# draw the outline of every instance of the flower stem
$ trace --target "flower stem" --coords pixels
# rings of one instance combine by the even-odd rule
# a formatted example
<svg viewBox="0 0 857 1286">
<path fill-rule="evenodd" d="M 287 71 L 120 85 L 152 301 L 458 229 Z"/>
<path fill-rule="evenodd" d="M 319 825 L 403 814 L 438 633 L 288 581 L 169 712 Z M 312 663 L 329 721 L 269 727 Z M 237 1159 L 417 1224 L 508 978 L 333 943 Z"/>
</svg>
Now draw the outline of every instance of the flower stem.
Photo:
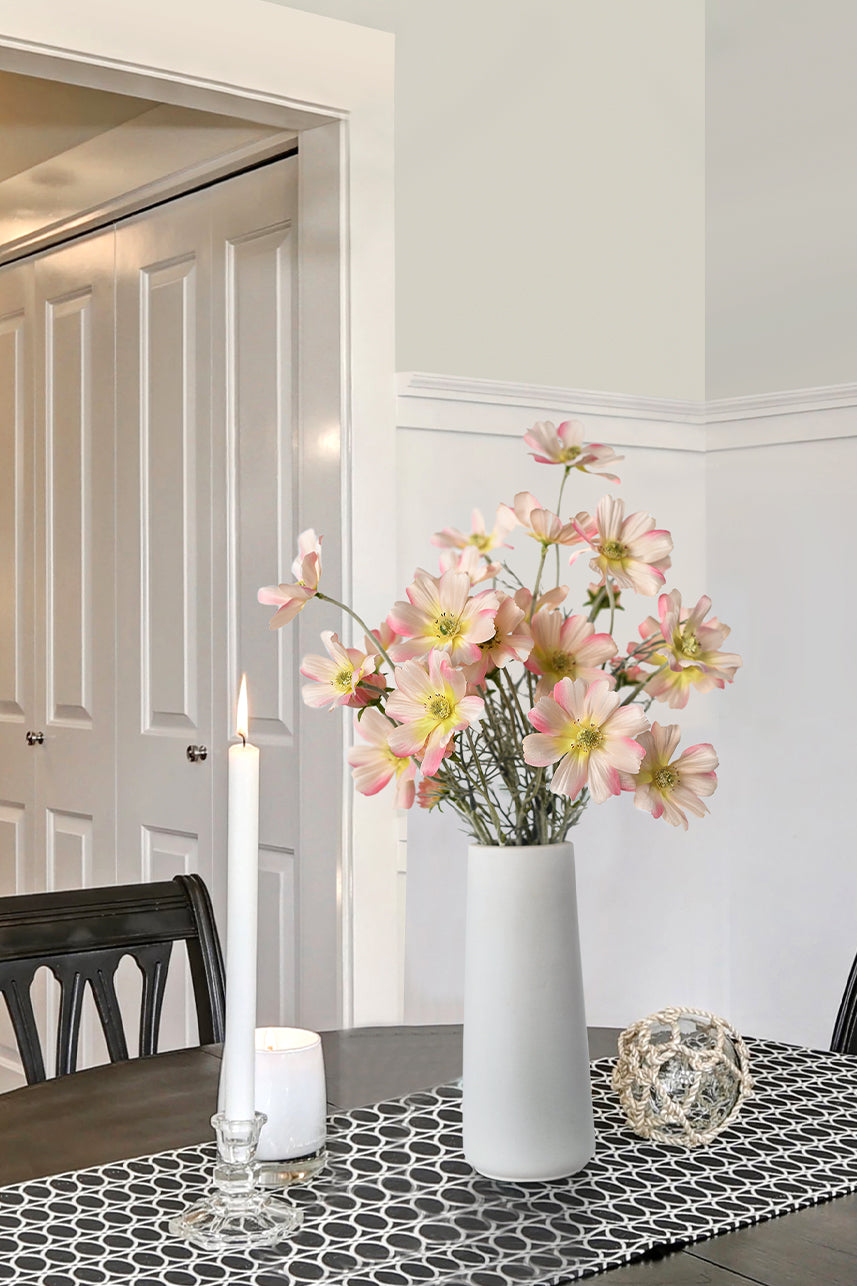
<svg viewBox="0 0 857 1286">
<path fill-rule="evenodd" d="M 610 609 L 610 618 L 609 633 L 612 637 L 614 627 L 615 613 L 615 598 L 613 590 L 609 580 L 605 576 L 605 587 L 607 592 Z"/>
<path fill-rule="evenodd" d="M 509 673 L 508 669 L 503 668 L 500 673 L 506 675 L 507 680 L 514 706 L 520 719 L 521 725 L 524 735 L 528 734 L 530 730 L 530 726 L 521 706 L 516 684 Z"/>
<path fill-rule="evenodd" d="M 488 808 L 497 831 L 498 842 L 500 846 L 505 846 L 505 841 L 501 822 L 491 797 L 482 765 L 477 753 L 471 730 L 468 726 L 465 732 L 471 751 L 472 757 L 475 762 Z"/>
<path fill-rule="evenodd" d="M 595 596 L 590 613 L 588 617 L 588 622 L 593 623 L 604 606 L 603 598 L 605 590 L 603 585 Z"/>
<path fill-rule="evenodd" d="M 645 676 L 645 677 L 632 687 L 628 695 L 621 703 L 622 706 L 629 704 L 650 681 L 669 667 L 668 661 L 658 669 Z"/>
<path fill-rule="evenodd" d="M 328 602 L 346 612 L 364 631 L 367 636 L 373 640 L 392 671 L 395 671 L 395 664 L 385 649 L 369 627 L 355 611 L 348 605 L 318 590 L 315 595 L 320 600 Z"/>
<path fill-rule="evenodd" d="M 540 559 L 530 606 L 530 610 L 527 619 L 531 621 L 535 608 L 539 590 L 548 547 L 548 543 L 542 543 Z"/>
<path fill-rule="evenodd" d="M 559 492 L 556 513 L 561 518 L 560 509 L 564 490 L 572 466 L 567 464 L 564 469 L 563 476 Z M 559 587 L 560 575 L 560 549 L 558 543 L 555 547 L 556 559 L 556 575 L 557 587 Z"/>
</svg>

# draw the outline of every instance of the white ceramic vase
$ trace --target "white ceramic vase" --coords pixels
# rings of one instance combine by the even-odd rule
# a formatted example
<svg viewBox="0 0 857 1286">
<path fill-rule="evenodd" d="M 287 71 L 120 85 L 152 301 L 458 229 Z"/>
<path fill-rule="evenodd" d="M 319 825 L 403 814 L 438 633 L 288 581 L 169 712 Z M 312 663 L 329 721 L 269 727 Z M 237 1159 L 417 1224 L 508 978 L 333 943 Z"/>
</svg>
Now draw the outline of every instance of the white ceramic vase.
<svg viewBox="0 0 857 1286">
<path fill-rule="evenodd" d="M 470 847 L 468 853 L 464 1016 L 463 1139 L 465 1157 L 477 1171 L 491 1178 L 521 1181 L 559 1179 L 580 1170 L 594 1154 L 594 1136 L 587 1034 L 581 970 L 573 844 L 526 847 Z"/>
</svg>

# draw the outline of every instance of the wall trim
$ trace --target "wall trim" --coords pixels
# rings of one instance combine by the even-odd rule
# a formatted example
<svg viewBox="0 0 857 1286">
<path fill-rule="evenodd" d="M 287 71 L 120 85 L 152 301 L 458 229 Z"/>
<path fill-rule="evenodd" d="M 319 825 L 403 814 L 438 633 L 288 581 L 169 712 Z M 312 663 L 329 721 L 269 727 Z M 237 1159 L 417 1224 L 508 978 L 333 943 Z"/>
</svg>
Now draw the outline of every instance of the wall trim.
<svg viewBox="0 0 857 1286">
<path fill-rule="evenodd" d="M 505 436 L 519 436 L 532 420 L 598 416 L 610 419 L 609 438 L 611 445 L 706 453 L 857 436 L 857 416 L 850 413 L 857 405 L 857 383 L 701 402 L 685 401 L 411 372 L 397 375 L 398 428 Z"/>
<path fill-rule="evenodd" d="M 841 384 L 731 398 L 716 399 L 705 403 L 705 420 L 708 424 L 800 413 L 857 406 L 857 383 Z"/>
<path fill-rule="evenodd" d="M 397 375 L 398 398 L 436 399 L 464 403 L 480 403 L 528 408 L 542 408 L 569 415 L 579 410 L 596 415 L 620 416 L 624 418 L 654 420 L 670 423 L 705 423 L 703 403 L 541 385 L 516 383 L 412 372 Z"/>
</svg>

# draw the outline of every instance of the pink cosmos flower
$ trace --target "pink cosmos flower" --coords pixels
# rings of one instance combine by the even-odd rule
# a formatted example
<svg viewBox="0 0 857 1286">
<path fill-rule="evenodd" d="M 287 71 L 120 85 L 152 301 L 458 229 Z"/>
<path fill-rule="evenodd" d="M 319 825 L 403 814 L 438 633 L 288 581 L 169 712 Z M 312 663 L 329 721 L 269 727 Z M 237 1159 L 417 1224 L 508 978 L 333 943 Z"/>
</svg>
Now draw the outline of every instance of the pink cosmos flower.
<svg viewBox="0 0 857 1286">
<path fill-rule="evenodd" d="M 448 527 L 432 535 L 432 543 L 438 546 L 463 549 L 471 545 L 481 554 L 487 556 L 493 550 L 504 545 L 506 538 L 516 523 L 505 512 L 508 506 L 499 506 L 494 527 L 491 532 L 487 532 L 484 517 L 479 509 L 474 509 L 471 516 L 472 530 L 470 534 L 465 534 L 456 528 Z"/>
<path fill-rule="evenodd" d="M 660 672 L 649 672 L 651 676 L 644 687 L 645 695 L 666 703 L 671 709 L 682 709 L 686 707 L 691 691 L 695 689 L 701 693 L 724 687 L 723 681 L 695 666 L 690 666 L 677 670 L 667 669 Z"/>
<path fill-rule="evenodd" d="M 277 610 L 269 623 L 269 628 L 275 629 L 291 621 L 317 592 L 321 569 L 321 540 L 311 528 L 299 534 L 299 553 L 292 565 L 292 571 L 297 583 L 263 587 L 258 590 L 257 598 L 260 603 L 278 606 Z"/>
<path fill-rule="evenodd" d="M 670 825 L 689 828 L 685 809 L 701 817 L 709 811 L 700 798 L 711 795 L 716 788 L 718 759 L 713 747 L 707 743 L 697 744 L 687 749 L 676 759 L 671 759 L 680 739 L 679 725 L 662 726 L 653 721 L 650 731 L 639 734 L 639 741 L 646 754 L 636 776 L 622 775 L 623 789 L 635 790 L 635 807 L 650 812 L 656 820 L 662 816 Z"/>
<path fill-rule="evenodd" d="M 542 697 L 530 711 L 528 717 L 538 731 L 523 738 L 525 762 L 540 767 L 559 762 L 550 784 L 551 791 L 575 799 L 587 784 L 595 803 L 602 802 L 622 789 L 620 773 L 635 774 L 645 752 L 634 738 L 649 726 L 640 706 L 632 704 L 621 707 L 619 695 L 612 691 L 606 678 L 588 685 L 584 681 L 565 678 L 555 685 L 552 696 Z"/>
<path fill-rule="evenodd" d="M 435 778 L 421 778 L 417 790 L 417 801 L 420 808 L 430 810 L 441 803 L 446 793 L 446 788 L 443 782 Z"/>
<path fill-rule="evenodd" d="M 508 519 L 512 519 L 524 527 L 529 535 L 544 545 L 573 543 L 577 538 L 572 524 L 563 524 L 557 515 L 541 507 L 538 500 L 529 492 L 516 493 L 512 507 L 501 505 L 498 510 L 498 516 L 502 510 Z"/>
<path fill-rule="evenodd" d="M 564 618 L 558 611 L 545 610 L 534 613 L 531 623 L 533 646 L 525 665 L 528 670 L 541 676 L 535 691 L 536 699 L 550 695 L 554 687 L 562 678 L 581 679 L 588 684 L 607 679 L 611 688 L 615 682 L 612 675 L 607 675 L 598 667 L 618 653 L 618 647 L 610 634 L 595 632 L 595 626 L 583 616 L 575 615 Z"/>
<path fill-rule="evenodd" d="M 331 631 L 323 631 L 320 638 L 329 656 L 310 655 L 304 656 L 300 669 L 301 674 L 314 680 L 311 684 L 303 685 L 302 692 L 304 703 L 311 707 L 320 708 L 328 705 L 332 708 L 342 705 L 360 706 L 377 697 L 379 690 L 359 692 L 358 687 L 362 680 L 371 683 L 379 677 L 374 674 L 375 665 L 372 657 L 356 649 L 344 647 L 336 634 Z"/>
<path fill-rule="evenodd" d="M 494 562 L 485 562 L 474 545 L 469 545 L 462 550 L 452 548 L 444 550 L 439 559 L 441 573 L 452 570 L 467 573 L 470 578 L 471 586 L 496 577 L 502 569 L 502 564 Z"/>
<path fill-rule="evenodd" d="M 655 520 L 651 515 L 640 512 L 624 517 L 624 501 L 606 495 L 599 503 L 594 518 L 585 512 L 579 513 L 571 524 L 575 533 L 574 539 L 568 543 L 585 543 L 597 556 L 590 561 L 590 569 L 602 574 L 602 582 L 608 575 L 621 587 L 634 589 L 638 593 L 650 595 L 657 592 L 665 580 L 663 573 L 671 564 L 669 556 L 673 543 L 669 532 L 654 527 Z M 570 562 L 574 562 L 583 550 L 571 554 Z"/>
<path fill-rule="evenodd" d="M 482 654 L 478 661 L 462 667 L 467 680 L 473 684 L 481 684 L 489 670 L 506 667 L 511 660 L 526 660 L 533 643 L 532 636 L 524 618 L 524 612 L 511 596 L 498 592 L 500 604 L 494 619 L 494 635 L 478 645 Z"/>
<path fill-rule="evenodd" d="M 397 756 L 390 747 L 389 738 L 396 725 L 375 707 L 367 709 L 360 719 L 355 719 L 355 730 L 369 744 L 365 746 L 357 745 L 349 749 L 347 757 L 352 768 L 355 785 L 359 792 L 366 795 L 374 795 L 386 786 L 391 779 L 396 778 L 396 807 L 409 809 L 414 803 L 416 766 L 409 758 Z"/>
<path fill-rule="evenodd" d="M 727 682 L 732 682 L 743 661 L 739 655 L 720 652 L 718 647 L 732 631 L 715 618 L 703 621 L 712 603 L 707 596 L 701 597 L 693 609 L 682 608 L 680 591 L 674 590 L 659 597 L 659 621 L 650 616 L 638 626 L 643 643 L 635 648 L 629 647 L 629 655 L 641 654 L 640 659 L 658 668 L 667 663 L 670 668 L 652 677 L 646 686 L 646 694 L 665 701 L 672 708 L 685 708 L 692 688 L 702 692 L 724 687 Z"/>
<path fill-rule="evenodd" d="M 426 654 L 433 649 L 446 651 L 455 665 L 470 664 L 480 659 L 479 644 L 492 637 L 494 630 L 494 618 L 500 601 L 494 591 L 483 591 L 469 598 L 471 583 L 467 573 L 450 571 L 437 578 L 422 570 L 417 570 L 413 584 L 406 589 L 409 602 L 396 602 L 388 616 L 388 623 L 403 636 L 404 640 L 388 649 L 394 661 L 402 661 Z"/>
<path fill-rule="evenodd" d="M 462 672 L 453 668 L 445 652 L 433 648 L 426 661 L 410 660 L 395 669 L 396 690 L 387 701 L 387 711 L 402 724 L 390 733 L 390 746 L 396 755 L 422 754 L 422 773 L 429 778 L 436 773 L 454 734 L 467 728 L 482 718 L 484 711 L 484 701 L 476 696 L 466 694 L 466 679 Z"/>
<path fill-rule="evenodd" d="M 658 603 L 661 634 L 665 642 L 665 650 L 673 669 L 696 665 L 721 680 L 731 681 L 743 662 L 739 655 L 720 652 L 718 648 L 731 631 L 715 617 L 705 623 L 704 619 L 712 606 L 709 596 L 702 596 L 693 609 L 682 608 L 680 591 L 674 590 L 667 594 L 660 595 Z"/>
<path fill-rule="evenodd" d="M 621 482 L 617 476 L 603 471 L 603 466 L 621 461 L 624 457 L 616 455 L 612 448 L 599 443 L 583 444 L 584 427 L 578 420 L 569 420 L 556 426 L 550 421 L 538 422 L 524 436 L 524 442 L 532 449 L 531 453 L 537 462 L 549 464 L 561 464 L 600 476 L 616 483 Z"/>
<path fill-rule="evenodd" d="M 536 601 L 533 614 L 546 609 L 558 609 L 569 593 L 569 586 L 559 586 L 540 595 Z M 514 595 L 516 604 L 528 615 L 532 604 L 532 593 L 526 586 L 517 590 Z"/>
</svg>

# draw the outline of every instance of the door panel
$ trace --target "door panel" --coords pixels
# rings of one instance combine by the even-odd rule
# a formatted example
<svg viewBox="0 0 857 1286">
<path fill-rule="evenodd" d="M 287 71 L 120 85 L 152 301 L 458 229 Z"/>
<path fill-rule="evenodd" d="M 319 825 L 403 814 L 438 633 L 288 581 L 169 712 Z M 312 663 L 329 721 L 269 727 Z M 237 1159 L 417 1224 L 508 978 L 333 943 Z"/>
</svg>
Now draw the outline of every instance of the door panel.
<svg viewBox="0 0 857 1286">
<path fill-rule="evenodd" d="M 33 264 L 23 264 L 0 271 L 0 851 L 0 879 L 5 895 L 40 888 L 40 871 L 32 857 L 35 791 L 35 763 L 39 748 L 27 745 L 25 732 L 37 730 L 34 690 L 34 651 L 32 615 L 34 505 L 33 490 L 33 371 L 32 366 Z M 0 1062 L 8 1045 L 5 1014 L 0 1017 Z"/>
<path fill-rule="evenodd" d="M 31 397 L 26 363 L 27 319 L 25 312 L 26 271 L 18 270 L 16 280 L 0 276 L 0 720 L 21 722 L 31 699 L 32 677 L 32 637 L 26 629 L 26 613 L 24 601 L 32 564 L 31 526 L 32 512 L 31 442 L 28 421 L 31 410 Z"/>
<path fill-rule="evenodd" d="M 213 272 L 223 291 L 214 332 L 214 368 L 226 373 L 213 394 L 213 430 L 218 459 L 224 460 L 223 486 L 227 501 L 224 515 L 215 515 L 226 552 L 226 566 L 214 612 L 229 628 L 213 638 L 217 672 L 229 676 L 216 710 L 219 738 L 234 738 L 234 703 L 242 672 L 248 676 L 251 741 L 260 747 L 260 879 L 258 997 L 259 1021 L 271 1025 L 313 1021 L 313 1013 L 300 1014 L 297 961 L 299 957 L 296 872 L 300 859 L 300 728 L 298 632 L 293 626 L 273 633 L 266 628 L 269 612 L 256 601 L 259 585 L 290 579 L 298 532 L 297 482 L 298 428 L 296 376 L 297 316 L 296 268 L 297 162 L 291 159 L 235 179 L 212 193 Z M 218 830 L 226 829 L 224 800 L 216 801 Z"/>
<path fill-rule="evenodd" d="M 113 475 L 114 414 L 113 395 L 113 231 L 76 242 L 35 261 L 36 335 L 35 502 L 43 521 L 37 523 L 35 628 L 37 685 L 36 714 L 46 742 L 36 752 L 36 790 L 39 803 L 33 860 L 47 863 L 37 887 L 60 888 L 113 883 L 116 871 L 114 748 L 114 659 L 115 645 Z M 80 869 L 64 864 L 71 843 L 83 844 Z"/>
<path fill-rule="evenodd" d="M 260 844 L 258 933 L 260 945 L 257 974 L 257 1013 L 259 1026 L 274 1026 L 296 1022 L 297 970 L 298 966 L 295 861 L 295 854 L 291 850 Z"/>
<path fill-rule="evenodd" d="M 266 744 L 294 753 L 296 673 L 294 631 L 279 630 L 273 638 L 266 631 L 255 592 L 274 568 L 281 568 L 284 578 L 295 547 L 292 388 L 293 237 L 289 226 L 226 240 L 227 284 L 227 374 L 232 396 L 228 425 L 227 466 L 230 470 L 229 619 L 233 624 L 233 680 L 245 672 L 253 678 L 252 735 L 264 738 Z"/>
<path fill-rule="evenodd" d="M 95 659 L 88 638 L 92 613 L 91 590 L 94 574 L 91 517 L 87 504 L 92 458 L 93 423 L 89 389 L 94 301 L 90 289 L 71 298 L 46 302 L 45 343 L 45 441 L 47 541 L 47 647 L 45 655 L 48 715 L 52 722 L 91 724 L 92 681 Z"/>
<path fill-rule="evenodd" d="M 210 325 L 211 297 L 209 236 L 205 217 L 205 193 L 170 204 L 119 226 L 116 233 L 117 527 L 119 641 L 118 738 L 119 879 L 128 882 L 168 879 L 179 873 L 199 872 L 210 886 L 215 863 L 212 818 L 214 783 L 226 751 L 212 744 L 211 594 Z M 181 958 L 175 958 L 164 1009 L 161 1049 L 195 1042 L 195 1014 Z M 186 754 L 188 745 L 205 745 L 208 758 L 192 763 Z"/>
<path fill-rule="evenodd" d="M 206 376 L 207 360 L 199 372 L 196 339 L 198 255 L 172 262 L 143 268 L 138 279 L 140 312 L 139 371 L 141 403 L 139 500 L 141 521 L 142 655 L 143 728 L 147 734 L 170 730 L 180 733 L 199 730 L 200 699 L 207 700 L 208 684 L 199 674 L 199 606 L 196 583 L 203 568 L 197 543 L 198 439 L 197 415 L 206 411 L 197 405 L 197 380 Z"/>
</svg>

